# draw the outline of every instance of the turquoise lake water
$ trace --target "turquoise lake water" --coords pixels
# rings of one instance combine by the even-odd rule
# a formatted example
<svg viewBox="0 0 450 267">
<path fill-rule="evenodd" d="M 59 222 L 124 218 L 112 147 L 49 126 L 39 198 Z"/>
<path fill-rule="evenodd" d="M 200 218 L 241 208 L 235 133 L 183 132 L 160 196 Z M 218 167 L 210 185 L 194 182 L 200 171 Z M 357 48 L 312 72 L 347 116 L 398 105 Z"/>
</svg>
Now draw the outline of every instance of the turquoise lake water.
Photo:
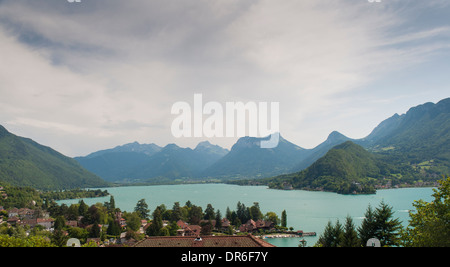
<svg viewBox="0 0 450 267">
<path fill-rule="evenodd" d="M 249 207 L 255 202 L 259 202 L 261 209 L 264 214 L 269 211 L 275 212 L 280 218 L 283 210 L 287 212 L 288 227 L 292 227 L 296 230 L 302 230 L 306 232 L 317 232 L 317 237 L 305 237 L 308 246 L 313 246 L 330 219 L 334 224 L 337 218 L 343 224 L 348 214 L 353 218 L 355 225 L 359 225 L 369 204 L 374 208 L 378 206 L 382 200 L 394 209 L 394 218 L 399 218 L 406 226 L 409 218 L 408 211 L 412 209 L 414 200 L 422 199 L 429 202 L 432 198 L 433 188 L 415 188 L 380 190 L 374 195 L 340 195 L 335 193 L 303 191 L 299 190 L 286 191 L 269 189 L 263 186 L 241 186 L 221 184 L 190 184 L 188 185 L 136 186 L 125 187 L 105 188 L 114 197 L 116 206 L 123 211 L 133 211 L 136 204 L 140 199 L 145 199 L 152 213 L 158 205 L 165 204 L 167 208 L 172 208 L 174 202 L 179 202 L 182 206 L 189 200 L 195 205 L 206 208 L 207 204 L 211 204 L 217 212 L 218 208 L 224 216 L 228 206 L 232 210 L 236 210 L 236 205 L 238 201 Z M 298 246 L 300 238 L 279 238 L 265 240 L 279 247 L 294 247 Z M 98 202 L 103 203 L 109 201 L 110 196 L 100 198 L 84 199 L 87 205 L 91 205 Z M 66 200 L 58 202 L 67 204 L 78 203 L 80 200 Z"/>
</svg>

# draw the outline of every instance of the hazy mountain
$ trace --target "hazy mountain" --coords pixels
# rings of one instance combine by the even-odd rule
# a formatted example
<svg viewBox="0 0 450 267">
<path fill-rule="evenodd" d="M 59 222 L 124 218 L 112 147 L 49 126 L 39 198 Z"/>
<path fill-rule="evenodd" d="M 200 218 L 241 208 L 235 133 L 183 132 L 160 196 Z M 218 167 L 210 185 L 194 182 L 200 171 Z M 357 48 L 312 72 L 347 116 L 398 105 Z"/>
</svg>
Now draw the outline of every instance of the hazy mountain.
<svg viewBox="0 0 450 267">
<path fill-rule="evenodd" d="M 110 181 L 155 182 L 160 183 L 180 179 L 196 179 L 202 171 L 228 153 L 228 150 L 205 141 L 198 144 L 195 149 L 187 148 L 182 148 L 173 143 L 161 148 L 155 145 L 147 145 L 135 143 L 93 153 L 85 157 L 76 158 L 85 168 L 95 173 L 106 180 Z"/>
<path fill-rule="evenodd" d="M 116 152 L 113 151 L 109 152 L 100 153 L 96 156 L 91 156 L 96 153 L 94 153 L 86 157 L 79 157 L 75 158 L 83 167 L 95 174 L 108 181 L 113 181 L 122 180 L 128 178 L 130 171 L 139 168 L 149 160 L 150 156 L 144 153 L 140 152 Z"/>
<path fill-rule="evenodd" d="M 308 167 L 328 152 L 332 148 L 337 145 L 341 144 L 351 139 L 347 137 L 336 131 L 333 131 L 324 142 L 312 149 L 307 150 L 306 153 L 307 156 L 303 159 L 298 161 L 298 163 L 289 171 L 294 172 L 302 170 Z"/>
<path fill-rule="evenodd" d="M 147 162 L 151 156 L 159 152 L 162 148 L 154 144 L 139 144 L 138 141 L 113 148 L 99 151 L 90 154 L 85 157 L 76 157 L 75 159 L 85 168 L 106 180 L 111 181 L 121 180 L 129 176 L 130 170 L 134 170 Z"/>
<path fill-rule="evenodd" d="M 336 131 L 332 132 L 324 142 L 312 149 L 304 149 L 288 141 L 280 136 L 280 141 L 278 147 L 271 149 L 260 149 L 260 142 L 265 138 L 243 137 L 239 139 L 230 151 L 206 142 L 200 143 L 195 149 L 181 148 L 173 144 L 162 148 L 155 145 L 142 145 L 135 143 L 117 147 L 113 149 L 96 152 L 86 157 L 77 159 L 83 166 L 107 180 L 160 180 L 171 181 L 177 179 L 233 179 L 264 178 L 289 173 L 293 173 L 306 169 L 323 156 L 332 148 L 349 140 L 364 147 L 370 151 L 385 155 L 393 162 L 400 166 L 412 166 L 422 164 L 417 168 L 426 175 L 437 175 L 450 171 L 450 123 L 449 114 L 450 99 L 445 99 L 436 104 L 427 103 L 410 109 L 406 114 L 400 115 L 396 114 L 382 122 L 366 138 L 358 139 L 351 139 Z"/>
<path fill-rule="evenodd" d="M 0 182 L 6 182 L 12 185 L 21 186 L 28 186 L 40 189 L 49 189 L 49 190 L 108 186 L 108 184 L 97 176 L 82 168 L 78 162 L 71 158 L 67 157 L 56 151 L 48 147 L 39 144 L 30 139 L 19 137 L 10 133 L 2 126 L 0 126 Z"/>
<path fill-rule="evenodd" d="M 159 146 L 155 144 L 140 144 L 137 142 L 133 142 L 135 143 L 131 143 L 120 146 L 115 147 L 115 148 L 103 150 L 92 153 L 85 157 L 86 158 L 94 158 L 103 155 L 111 153 L 126 152 L 142 153 L 151 156 L 155 154 L 161 150 L 162 148 Z"/>
<path fill-rule="evenodd" d="M 278 147 L 272 149 L 260 148 L 260 141 L 267 138 L 243 137 L 239 139 L 228 154 L 206 169 L 203 173 L 204 177 L 226 178 L 235 179 L 253 177 L 251 178 L 265 177 L 285 173 L 293 168 L 293 166 L 306 156 L 304 153 L 306 150 L 286 140 L 280 135 Z"/>
</svg>

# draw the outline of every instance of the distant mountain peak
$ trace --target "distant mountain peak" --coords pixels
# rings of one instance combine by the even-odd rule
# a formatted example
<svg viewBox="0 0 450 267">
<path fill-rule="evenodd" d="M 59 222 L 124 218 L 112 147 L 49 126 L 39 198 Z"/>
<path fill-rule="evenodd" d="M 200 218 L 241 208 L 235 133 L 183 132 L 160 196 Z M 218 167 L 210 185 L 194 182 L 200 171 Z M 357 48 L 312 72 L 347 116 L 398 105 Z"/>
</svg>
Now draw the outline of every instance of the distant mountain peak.
<svg viewBox="0 0 450 267">
<path fill-rule="evenodd" d="M 182 148 L 180 147 L 174 143 L 169 143 L 171 144 L 167 144 L 163 149 L 165 150 L 172 149 L 178 149 Z"/>
<path fill-rule="evenodd" d="M 214 145 L 210 143 L 210 142 L 206 140 L 207 141 L 203 141 L 197 144 L 199 145 L 196 146 L 196 150 L 198 148 L 205 147 L 209 147 L 214 146 Z"/>
<path fill-rule="evenodd" d="M 0 137 L 5 135 L 9 134 L 8 130 L 5 129 L 7 128 L 4 128 L 1 124 L 0 127 Z"/>
<path fill-rule="evenodd" d="M 237 142 L 233 145 L 232 150 L 234 149 L 249 148 L 261 148 L 261 141 L 269 140 L 271 138 L 271 134 L 267 136 L 263 137 L 253 137 L 247 136 L 239 138 Z M 284 143 L 289 143 L 295 146 L 296 146 L 285 139 L 279 133 L 279 144 Z M 300 149 L 302 149 L 301 148 L 297 146 Z"/>
<path fill-rule="evenodd" d="M 229 151 L 229 150 L 222 147 L 221 146 L 212 144 L 208 141 L 203 141 L 198 144 L 194 150 L 194 151 L 202 153 L 213 154 L 219 155 L 222 156 L 226 155 Z"/>
<path fill-rule="evenodd" d="M 333 142 L 339 140 L 346 140 L 350 138 L 348 138 L 344 135 L 337 131 L 334 131 L 330 133 L 326 141 Z"/>
<path fill-rule="evenodd" d="M 261 138 L 245 136 L 238 139 L 238 141 L 233 145 L 232 150 L 234 149 L 245 148 L 258 147 L 260 146 Z"/>
</svg>

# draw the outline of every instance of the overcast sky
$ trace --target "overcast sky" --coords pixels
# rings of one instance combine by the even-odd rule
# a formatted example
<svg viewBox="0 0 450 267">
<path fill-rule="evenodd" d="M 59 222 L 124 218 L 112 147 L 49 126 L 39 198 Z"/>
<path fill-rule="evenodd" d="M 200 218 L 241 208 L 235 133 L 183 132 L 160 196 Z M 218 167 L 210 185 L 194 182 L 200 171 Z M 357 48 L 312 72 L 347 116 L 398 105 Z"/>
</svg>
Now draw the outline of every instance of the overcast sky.
<svg viewBox="0 0 450 267">
<path fill-rule="evenodd" d="M 194 93 L 203 93 L 203 101 L 280 102 L 280 130 L 283 137 L 304 148 L 312 148 L 324 141 L 331 132 L 336 130 L 351 138 L 364 138 L 383 120 L 397 113 L 405 113 L 410 107 L 427 102 L 436 102 L 449 96 L 450 70 L 450 0 L 383 0 L 379 4 L 365 0 L 211 0 L 84 0 L 80 3 L 70 3 L 66 0 L 0 0 L 0 124 L 15 134 L 27 137 L 69 156 L 82 156 L 98 150 L 136 141 L 164 146 L 169 143 L 191 148 L 207 138 L 173 138 L 170 125 L 176 116 L 171 114 L 171 106 L 178 101 L 193 103 Z M 208 141 L 229 148 L 238 138 L 215 138 Z"/>
</svg>

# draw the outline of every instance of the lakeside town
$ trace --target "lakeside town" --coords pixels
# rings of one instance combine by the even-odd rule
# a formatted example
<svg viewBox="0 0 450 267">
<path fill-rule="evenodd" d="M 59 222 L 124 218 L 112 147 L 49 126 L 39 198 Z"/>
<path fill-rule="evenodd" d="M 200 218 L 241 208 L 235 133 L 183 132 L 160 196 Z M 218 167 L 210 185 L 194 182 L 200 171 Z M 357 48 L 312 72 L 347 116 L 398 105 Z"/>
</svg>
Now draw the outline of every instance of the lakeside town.
<svg viewBox="0 0 450 267">
<path fill-rule="evenodd" d="M 81 199 L 78 204 L 66 205 L 58 205 L 55 201 L 46 199 L 26 201 L 26 205 L 20 207 L 0 206 L 0 235 L 11 237 L 11 243 L 14 238 L 29 239 L 31 237 L 40 239 L 40 245 L 66 246 L 68 241 L 75 239 L 80 241 L 80 245 L 87 246 L 129 246 L 142 245 L 143 241 L 151 237 L 153 241 L 157 237 L 170 237 L 171 242 L 188 239 L 192 241 L 197 238 L 206 236 L 220 240 L 226 237 L 227 245 L 230 241 L 230 237 L 236 236 L 235 246 L 239 246 L 250 243 L 259 246 L 273 246 L 263 240 L 267 238 L 274 238 L 297 237 L 315 235 L 315 233 L 305 233 L 286 227 L 287 216 L 285 210 L 281 215 L 281 219 L 273 212 L 269 212 L 263 215 L 257 202 L 247 208 L 244 203 L 237 202 L 236 211 L 228 209 L 223 217 L 220 210 L 215 210 L 210 203 L 205 210 L 189 201 L 182 207 L 177 201 L 170 210 L 164 205 L 159 205 L 151 215 L 144 198 L 140 200 L 132 212 L 122 211 L 115 207 L 115 201 L 112 195 L 110 201 L 89 206 Z M 0 203 L 8 203 L 8 189 L 1 186 L 0 191 L 2 198 Z M 14 191 L 25 192 L 30 189 L 24 189 L 9 187 Z M 216 240 L 217 245 L 221 244 Z"/>
</svg>

